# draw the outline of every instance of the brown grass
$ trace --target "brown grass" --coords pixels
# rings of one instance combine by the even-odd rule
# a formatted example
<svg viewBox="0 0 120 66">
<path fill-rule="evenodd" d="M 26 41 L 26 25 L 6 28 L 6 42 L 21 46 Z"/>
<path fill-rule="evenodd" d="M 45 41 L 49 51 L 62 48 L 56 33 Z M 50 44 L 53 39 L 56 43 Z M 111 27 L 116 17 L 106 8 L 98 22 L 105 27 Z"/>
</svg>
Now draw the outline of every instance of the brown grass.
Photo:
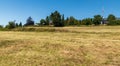
<svg viewBox="0 0 120 66">
<path fill-rule="evenodd" d="M 41 32 L 25 32 L 1 31 L 0 34 L 0 66 L 120 66 L 120 27 L 118 26 L 112 26 L 114 27 L 108 26 L 99 26 L 97 27 L 73 27 L 55 28 L 49 28 L 50 29 L 54 29 L 67 30 L 64 32 L 65 31 L 59 32 L 60 31 L 54 32 L 49 32 L 45 31 Z M 42 27 L 43 29 L 47 29 L 48 27 Z M 69 32 L 66 32 L 67 31 Z"/>
</svg>

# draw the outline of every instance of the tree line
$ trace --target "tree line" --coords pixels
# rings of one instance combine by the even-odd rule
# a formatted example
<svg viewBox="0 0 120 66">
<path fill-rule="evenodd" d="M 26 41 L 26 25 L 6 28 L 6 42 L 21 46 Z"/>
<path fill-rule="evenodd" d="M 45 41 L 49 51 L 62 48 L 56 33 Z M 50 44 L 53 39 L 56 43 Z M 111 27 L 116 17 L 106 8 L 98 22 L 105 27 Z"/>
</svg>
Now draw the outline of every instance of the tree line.
<svg viewBox="0 0 120 66">
<path fill-rule="evenodd" d="M 91 25 L 95 25 L 95 26 L 103 24 L 108 25 L 120 25 L 120 19 L 115 16 L 116 15 L 111 14 L 106 18 L 102 18 L 104 17 L 100 15 L 96 15 L 92 18 L 85 18 L 81 20 L 79 20 L 75 18 L 72 16 L 65 18 L 63 13 L 62 16 L 58 11 L 54 11 L 56 12 L 53 12 L 48 16 L 44 19 L 41 19 L 40 22 L 35 24 L 35 21 L 31 18 L 33 17 L 28 17 L 28 19 L 27 19 L 25 24 L 23 26 L 22 22 L 18 23 L 15 22 L 17 21 L 11 21 L 7 23 L 9 24 L 5 26 L 5 28 L 12 29 L 18 27 L 34 26 L 50 26 L 59 27 L 70 26 L 74 26 L 87 25 L 87 26 Z M 3 28 L 2 24 L 1 26 L 0 24 L 0 28 Z"/>
</svg>

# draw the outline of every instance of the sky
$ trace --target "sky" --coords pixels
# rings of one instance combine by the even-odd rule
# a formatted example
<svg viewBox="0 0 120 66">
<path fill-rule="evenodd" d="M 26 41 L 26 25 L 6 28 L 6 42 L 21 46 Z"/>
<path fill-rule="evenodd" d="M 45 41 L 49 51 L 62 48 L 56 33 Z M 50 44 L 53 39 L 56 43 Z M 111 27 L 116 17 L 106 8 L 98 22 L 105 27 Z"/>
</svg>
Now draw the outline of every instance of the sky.
<svg viewBox="0 0 120 66">
<path fill-rule="evenodd" d="M 78 19 L 89 18 L 89 17 L 91 18 L 95 15 L 99 14 L 105 17 L 106 17 L 110 14 L 114 14 L 115 16 L 120 17 L 120 0 L 0 0 L 0 25 L 4 25 L 8 24 L 9 21 L 14 21 L 15 19 L 17 23 L 22 22 L 23 24 L 26 23 L 26 20 L 30 15 L 37 24 L 40 20 L 40 19 L 44 18 L 49 15 L 50 15 L 50 13 L 55 11 L 56 10 L 60 12 L 60 13 L 65 15 L 65 17 L 73 16 Z M 103 12 L 104 10 L 104 14 Z"/>
</svg>

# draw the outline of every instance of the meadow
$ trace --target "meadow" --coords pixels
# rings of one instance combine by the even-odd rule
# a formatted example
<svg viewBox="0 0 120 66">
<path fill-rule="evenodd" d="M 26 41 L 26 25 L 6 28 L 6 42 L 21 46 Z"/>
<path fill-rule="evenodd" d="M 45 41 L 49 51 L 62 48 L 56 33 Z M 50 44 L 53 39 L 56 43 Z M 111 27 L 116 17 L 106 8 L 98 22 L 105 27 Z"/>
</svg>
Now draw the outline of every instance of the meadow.
<svg viewBox="0 0 120 66">
<path fill-rule="evenodd" d="M 91 26 L 87 27 L 61 27 L 63 28 L 55 27 L 41 27 L 31 28 L 29 29 L 34 31 L 25 31 L 25 28 L 23 32 L 21 28 L 21 31 L 16 29 L 12 31 L 0 31 L 0 66 L 120 66 L 120 26 Z"/>
</svg>

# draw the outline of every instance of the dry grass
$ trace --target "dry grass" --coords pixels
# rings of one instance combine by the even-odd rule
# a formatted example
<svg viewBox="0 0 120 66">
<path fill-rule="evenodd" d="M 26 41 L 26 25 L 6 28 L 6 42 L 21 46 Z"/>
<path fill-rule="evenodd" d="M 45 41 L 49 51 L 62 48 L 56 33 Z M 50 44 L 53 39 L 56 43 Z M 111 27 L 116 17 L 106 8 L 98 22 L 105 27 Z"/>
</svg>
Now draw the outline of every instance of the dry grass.
<svg viewBox="0 0 120 66">
<path fill-rule="evenodd" d="M 120 27 L 118 26 L 110 27 L 112 26 L 106 26 L 108 27 L 102 26 L 99 27 L 69 27 L 59 28 L 55 28 L 53 29 L 67 30 L 67 32 L 21 32 L 5 31 L 1 31 L 0 34 L 0 66 L 120 66 Z M 54 28 L 50 28 L 48 29 L 52 29 Z M 47 29 L 47 27 L 44 28 Z"/>
</svg>

